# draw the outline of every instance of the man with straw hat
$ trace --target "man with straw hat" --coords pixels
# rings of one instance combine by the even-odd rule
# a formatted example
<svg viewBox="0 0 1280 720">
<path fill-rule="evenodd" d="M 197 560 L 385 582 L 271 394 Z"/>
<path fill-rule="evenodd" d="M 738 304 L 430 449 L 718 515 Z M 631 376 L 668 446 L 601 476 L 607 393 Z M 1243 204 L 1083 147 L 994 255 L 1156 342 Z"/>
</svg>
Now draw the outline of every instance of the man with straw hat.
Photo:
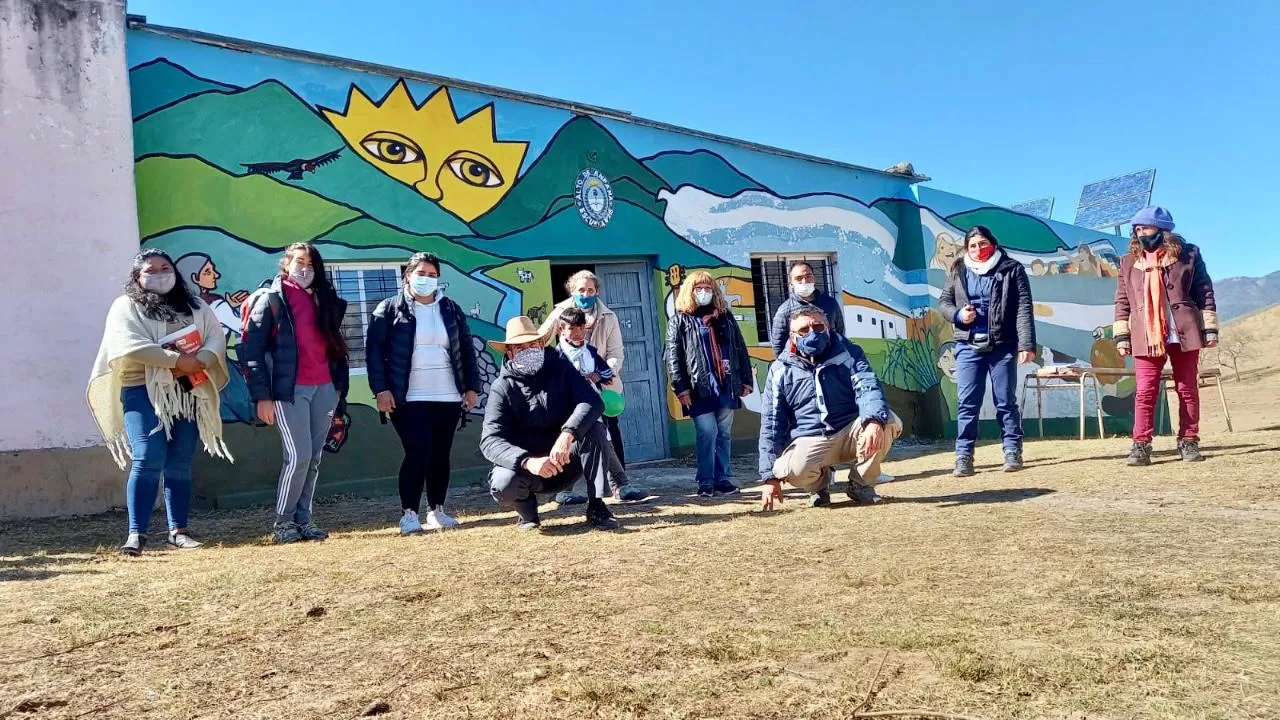
<svg viewBox="0 0 1280 720">
<path fill-rule="evenodd" d="M 572 364 L 547 345 L 548 337 L 525 315 L 507 321 L 505 341 L 490 341 L 491 347 L 503 353 L 506 359 L 497 380 L 492 384 L 487 401 L 480 445 L 481 454 L 494 465 L 489 476 L 491 494 L 501 505 L 514 507 L 519 517 L 518 530 L 540 529 L 537 493 L 551 494 L 572 488 L 578 478 L 585 478 L 588 492 L 586 519 L 591 526 L 603 529 L 617 529 L 618 523 L 603 501 L 608 489 L 606 446 L 609 441 L 600 422 L 604 402 Z"/>
</svg>

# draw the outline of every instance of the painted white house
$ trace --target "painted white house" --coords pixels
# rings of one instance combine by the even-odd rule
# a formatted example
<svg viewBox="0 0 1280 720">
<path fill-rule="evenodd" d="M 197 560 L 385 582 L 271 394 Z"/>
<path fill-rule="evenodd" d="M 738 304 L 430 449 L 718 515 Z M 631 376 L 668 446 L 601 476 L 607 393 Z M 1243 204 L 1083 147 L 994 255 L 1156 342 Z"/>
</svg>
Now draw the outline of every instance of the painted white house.
<svg viewBox="0 0 1280 720">
<path fill-rule="evenodd" d="M 852 295 L 846 292 L 843 295 L 843 311 L 847 336 L 852 338 L 901 339 L 907 336 L 907 316 L 882 303 Z"/>
</svg>

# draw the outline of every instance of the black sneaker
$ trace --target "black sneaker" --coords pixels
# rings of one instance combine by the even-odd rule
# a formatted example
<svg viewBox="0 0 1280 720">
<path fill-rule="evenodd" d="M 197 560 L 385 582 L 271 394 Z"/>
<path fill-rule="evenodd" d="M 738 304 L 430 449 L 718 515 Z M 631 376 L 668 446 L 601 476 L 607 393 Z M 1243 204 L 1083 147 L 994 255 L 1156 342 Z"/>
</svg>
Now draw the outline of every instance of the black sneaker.
<svg viewBox="0 0 1280 720">
<path fill-rule="evenodd" d="M 969 477 L 975 475 L 973 456 L 961 455 L 956 458 L 953 476 L 958 477 Z"/>
<path fill-rule="evenodd" d="M 707 498 L 714 497 L 715 494 L 713 484 L 699 484 L 697 492 L 697 496 Z"/>
<path fill-rule="evenodd" d="M 1147 466 L 1151 464 L 1151 458 L 1152 448 L 1150 442 L 1133 442 L 1131 450 L 1126 460 L 1126 464 L 1130 466 Z"/>
<path fill-rule="evenodd" d="M 1200 462 L 1204 460 L 1204 456 L 1200 452 L 1198 440 L 1192 439 L 1179 440 L 1178 449 L 1182 460 L 1186 462 Z"/>
<path fill-rule="evenodd" d="M 1003 468 L 1004 472 L 1015 472 L 1023 469 L 1024 465 L 1021 450 L 1005 451 L 1005 458 Z"/>
<path fill-rule="evenodd" d="M 618 529 L 620 524 L 602 500 L 596 499 L 589 502 L 586 514 L 586 520 L 589 525 L 597 529 L 610 530 Z"/>
<path fill-rule="evenodd" d="M 725 480 L 714 483 L 713 488 L 716 495 L 736 495 L 741 493 L 740 488 L 729 481 Z"/>
<path fill-rule="evenodd" d="M 536 496 L 532 495 L 522 501 L 516 501 L 512 504 L 518 516 L 517 529 L 526 531 L 540 528 L 540 521 Z"/>
<path fill-rule="evenodd" d="M 570 491 L 563 491 L 556 494 L 555 501 L 560 506 L 583 504 L 588 501 L 588 496 Z"/>
<path fill-rule="evenodd" d="M 619 502 L 628 503 L 639 502 L 648 499 L 648 493 L 641 489 L 629 484 L 619 486 L 615 485 L 611 487 L 613 496 L 617 498 Z"/>
<path fill-rule="evenodd" d="M 809 495 L 809 503 L 810 507 L 825 507 L 831 505 L 830 491 L 825 489 Z"/>
</svg>

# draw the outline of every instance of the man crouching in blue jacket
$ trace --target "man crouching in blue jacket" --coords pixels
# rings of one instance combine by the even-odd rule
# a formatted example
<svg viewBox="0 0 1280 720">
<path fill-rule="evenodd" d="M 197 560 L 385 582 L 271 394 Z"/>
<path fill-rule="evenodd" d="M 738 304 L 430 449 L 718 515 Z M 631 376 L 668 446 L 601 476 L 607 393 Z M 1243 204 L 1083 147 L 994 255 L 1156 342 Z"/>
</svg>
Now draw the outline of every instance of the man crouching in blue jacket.
<svg viewBox="0 0 1280 720">
<path fill-rule="evenodd" d="M 880 476 L 880 464 L 901 432 L 901 421 L 891 412 L 873 370 L 861 348 L 831 330 L 826 314 L 814 307 L 800 307 L 789 316 L 789 336 L 783 352 L 771 365 L 765 385 L 759 442 L 759 468 L 763 486 L 763 509 L 770 510 L 783 499 L 781 484 L 785 481 L 810 493 L 811 506 L 829 505 L 833 465 L 856 463 L 856 469 L 850 468 L 848 496 L 857 503 L 872 504 L 881 501 L 873 486 Z"/>
</svg>

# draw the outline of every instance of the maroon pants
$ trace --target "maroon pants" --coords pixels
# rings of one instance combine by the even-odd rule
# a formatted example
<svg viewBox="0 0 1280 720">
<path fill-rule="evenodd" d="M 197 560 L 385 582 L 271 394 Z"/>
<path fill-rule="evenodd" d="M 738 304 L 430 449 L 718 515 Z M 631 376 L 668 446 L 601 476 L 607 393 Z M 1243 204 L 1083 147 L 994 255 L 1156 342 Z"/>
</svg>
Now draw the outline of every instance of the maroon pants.
<svg viewBox="0 0 1280 720">
<path fill-rule="evenodd" d="M 1179 416 L 1178 439 L 1198 440 L 1199 409 L 1198 362 L 1199 350 L 1183 351 L 1178 344 L 1166 345 L 1166 357 L 1135 356 L 1136 384 L 1134 425 L 1132 438 L 1136 442 L 1150 442 L 1155 431 L 1154 420 L 1157 403 L 1160 399 L 1161 376 L 1167 357 L 1172 366 L 1172 373 L 1179 400 Z"/>
</svg>

